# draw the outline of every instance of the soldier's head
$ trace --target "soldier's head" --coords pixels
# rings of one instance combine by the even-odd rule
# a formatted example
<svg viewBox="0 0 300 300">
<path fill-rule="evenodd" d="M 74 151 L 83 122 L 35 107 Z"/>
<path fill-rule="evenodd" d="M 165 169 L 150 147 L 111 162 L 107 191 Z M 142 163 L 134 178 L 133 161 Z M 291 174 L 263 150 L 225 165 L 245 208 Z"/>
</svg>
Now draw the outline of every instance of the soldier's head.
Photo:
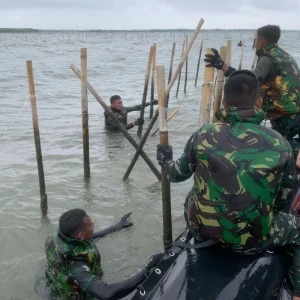
<svg viewBox="0 0 300 300">
<path fill-rule="evenodd" d="M 224 88 L 224 94 L 223 103 L 225 107 L 229 107 L 248 108 L 256 106 L 261 107 L 262 100 L 260 96 L 260 85 L 256 76 L 254 73 L 248 70 L 240 70 L 231 74 L 226 81 Z"/>
<path fill-rule="evenodd" d="M 62 214 L 59 220 L 59 230 L 65 237 L 73 239 L 84 240 L 88 240 L 92 239 L 94 232 L 94 225 L 90 218 L 83 209 L 72 209 Z"/>
<path fill-rule="evenodd" d="M 123 106 L 122 100 L 120 96 L 118 95 L 113 95 L 110 99 L 111 107 L 116 110 L 122 110 Z"/>
<path fill-rule="evenodd" d="M 257 29 L 256 45 L 256 50 L 262 49 L 263 48 L 268 45 L 278 43 L 279 40 L 281 35 L 281 30 L 279 26 L 275 25 L 267 25 Z"/>
</svg>

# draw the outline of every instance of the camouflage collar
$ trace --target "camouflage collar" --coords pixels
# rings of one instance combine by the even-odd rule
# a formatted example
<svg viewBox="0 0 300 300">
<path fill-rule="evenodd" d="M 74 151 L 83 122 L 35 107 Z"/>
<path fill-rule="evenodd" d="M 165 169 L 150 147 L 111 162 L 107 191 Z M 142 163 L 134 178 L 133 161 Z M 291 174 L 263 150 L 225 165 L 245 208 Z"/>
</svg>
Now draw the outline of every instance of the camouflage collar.
<svg viewBox="0 0 300 300">
<path fill-rule="evenodd" d="M 56 232 L 57 236 L 63 241 L 68 243 L 77 244 L 82 244 L 84 245 L 90 242 L 91 241 L 86 240 L 82 240 L 69 238 L 65 236 L 61 233 L 59 229 L 57 229 Z"/>
<path fill-rule="evenodd" d="M 241 122 L 259 124 L 265 119 L 265 113 L 261 110 L 256 107 L 246 108 L 226 107 L 216 112 L 216 116 L 220 121 L 225 122 L 232 123 Z"/>
<path fill-rule="evenodd" d="M 263 55 L 264 54 L 268 53 L 273 49 L 279 46 L 277 45 L 279 44 L 275 43 L 273 44 L 268 45 L 263 48 L 256 51 L 256 55 L 259 57 Z"/>
</svg>

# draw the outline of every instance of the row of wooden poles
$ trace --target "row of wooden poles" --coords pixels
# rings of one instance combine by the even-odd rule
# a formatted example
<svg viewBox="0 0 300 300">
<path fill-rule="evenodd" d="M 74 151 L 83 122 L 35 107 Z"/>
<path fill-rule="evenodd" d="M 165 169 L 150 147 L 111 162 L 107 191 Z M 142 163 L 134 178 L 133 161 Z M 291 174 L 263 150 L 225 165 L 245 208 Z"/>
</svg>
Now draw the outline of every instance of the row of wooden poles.
<svg viewBox="0 0 300 300">
<path fill-rule="evenodd" d="M 169 246 L 172 242 L 172 228 L 171 207 L 170 186 L 163 167 L 160 172 L 144 151 L 143 147 L 158 117 L 159 117 L 160 144 L 164 145 L 168 145 L 168 137 L 167 122 L 179 111 L 177 110 L 168 117 L 167 112 L 170 91 L 178 77 L 177 96 L 179 87 L 182 68 L 186 64 L 186 76 L 188 66 L 187 59 L 191 48 L 205 20 L 201 19 L 190 40 L 186 37 L 183 45 L 181 59 L 175 72 L 172 73 L 175 48 L 176 44 L 173 43 L 167 87 L 165 83 L 165 71 L 163 66 L 156 66 L 156 44 L 151 45 L 148 61 L 142 100 L 142 108 L 140 113 L 140 117 L 144 117 L 144 110 L 146 102 L 151 70 L 151 100 L 154 100 L 154 89 L 155 77 L 157 82 L 158 108 L 153 115 L 153 107 L 150 108 L 150 115 L 152 118 L 147 129 L 138 144 L 112 112 L 101 97 L 87 79 L 87 48 L 81 49 L 81 72 L 73 64 L 70 67 L 74 73 L 81 81 L 82 130 L 83 142 L 83 153 L 84 177 L 90 178 L 89 141 L 88 110 L 88 91 L 91 93 L 107 113 L 115 122 L 120 130 L 136 150 L 136 152 L 123 178 L 125 180 L 128 178 L 139 156 L 143 158 L 158 180 L 161 180 L 162 188 L 163 230 L 163 237 L 164 247 Z M 212 120 L 216 121 L 214 116 L 216 111 L 220 109 L 224 82 L 224 73 L 220 70 L 216 77 L 216 94 L 212 106 L 213 93 L 213 89 L 215 78 L 215 69 L 212 67 L 206 67 L 204 73 L 204 81 L 202 85 L 201 96 L 201 101 L 200 124 L 210 123 L 212 113 L 213 115 Z M 42 217 L 47 217 L 47 199 L 42 158 L 38 121 L 32 62 L 27 60 L 28 81 L 32 112 L 33 124 L 40 188 Z M 231 65 L 231 41 L 227 41 L 227 45 L 220 48 L 220 54 L 227 64 Z M 198 76 L 203 43 L 201 43 L 195 81 L 196 87 Z M 138 127 L 138 134 L 142 135 L 142 125 Z M 186 87 L 187 75 L 186 77 L 184 90 L 186 91 Z M 205 53 L 210 53 L 209 48 Z"/>
</svg>

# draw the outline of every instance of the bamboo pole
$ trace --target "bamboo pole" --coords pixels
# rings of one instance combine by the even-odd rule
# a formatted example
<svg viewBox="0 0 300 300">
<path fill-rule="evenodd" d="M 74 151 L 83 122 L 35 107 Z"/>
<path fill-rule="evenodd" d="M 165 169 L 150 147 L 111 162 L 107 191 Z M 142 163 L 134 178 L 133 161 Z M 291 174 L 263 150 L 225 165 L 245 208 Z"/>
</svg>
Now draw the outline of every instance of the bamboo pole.
<svg viewBox="0 0 300 300">
<path fill-rule="evenodd" d="M 202 85 L 201 107 L 200 116 L 200 126 L 210 122 L 211 104 L 213 87 L 214 75 L 215 68 L 211 67 L 206 67 L 204 71 L 204 81 Z M 213 52 L 209 49 L 207 49 L 206 54 L 213 54 Z"/>
<path fill-rule="evenodd" d="M 137 143 L 131 136 L 127 131 L 123 125 L 111 111 L 109 108 L 100 96 L 88 81 L 87 82 L 87 88 L 112 119 L 114 120 L 121 131 L 128 140 L 133 146 L 137 150 L 139 146 Z M 140 151 L 142 157 L 148 165 L 159 181 L 161 178 L 161 176 L 159 171 L 158 170 L 149 158 L 144 151 Z M 79 70 L 73 65 L 69 66 L 79 79 L 81 79 L 81 74 Z"/>
<path fill-rule="evenodd" d="M 156 60 L 156 43 L 154 43 L 153 46 L 153 53 L 152 66 L 152 70 L 151 87 L 151 101 L 155 100 L 154 99 L 154 92 L 155 80 L 155 76 Z M 150 118 L 154 117 L 153 116 L 153 105 L 150 104 Z"/>
<path fill-rule="evenodd" d="M 37 108 L 34 79 L 32 64 L 32 61 L 26 61 L 27 66 L 28 84 L 31 104 L 32 116 L 33 128 L 35 144 L 36 153 L 36 157 L 38 169 L 39 184 L 41 201 L 40 204 L 42 215 L 44 217 L 46 217 L 48 208 L 47 201 L 47 197 L 45 183 L 43 163 L 42 153 L 39 128 Z"/>
<path fill-rule="evenodd" d="M 220 109 L 221 105 L 223 91 L 224 83 L 224 79 L 225 75 L 223 71 L 221 70 L 220 69 L 217 73 L 217 80 L 216 95 L 213 108 L 213 122 L 216 122 L 217 120 L 215 113 Z M 220 55 L 224 62 L 226 59 L 226 50 L 227 50 L 226 46 L 221 46 L 220 49 Z"/>
<path fill-rule="evenodd" d="M 173 68 L 174 54 L 175 54 L 176 42 L 173 42 L 172 51 L 171 57 L 169 70 L 168 83 L 171 81 Z M 169 99 L 169 94 L 168 96 L 168 101 Z"/>
<path fill-rule="evenodd" d="M 244 51 L 245 43 L 244 40 L 242 43 L 241 54 L 239 66 L 238 70 L 241 70 L 242 66 L 243 59 L 244 55 Z"/>
<path fill-rule="evenodd" d="M 177 88 L 176 94 L 176 97 L 178 97 L 179 90 L 181 78 L 181 69 L 179 74 Z M 181 58 L 181 60 L 184 54 L 185 44 L 185 39 L 183 42 L 182 53 Z"/>
<path fill-rule="evenodd" d="M 164 166 L 162 166 L 161 169 L 162 201 L 163 219 L 163 242 L 165 250 L 172 242 L 172 223 L 171 206 L 171 202 L 170 183 L 167 178 L 166 172 Z M 165 92 L 165 74 L 163 66 L 156 66 L 157 78 L 157 82 L 159 118 L 160 136 L 160 144 L 164 146 L 168 146 L 167 116 L 167 107 L 168 103 L 167 98 Z"/>
<path fill-rule="evenodd" d="M 176 109 L 176 111 L 175 111 L 170 115 L 168 116 L 167 121 L 169 121 L 176 115 L 179 110 L 180 109 Z M 152 134 L 151 136 L 154 136 L 157 132 L 159 129 L 158 127 Z"/>
<path fill-rule="evenodd" d="M 229 66 L 231 66 L 231 60 L 232 46 L 232 42 L 231 40 L 227 40 L 226 55 L 226 64 Z"/>
<path fill-rule="evenodd" d="M 197 86 L 198 76 L 200 65 L 202 52 L 203 46 L 203 39 L 201 42 L 199 54 L 197 66 L 195 81 L 195 87 Z"/>
<path fill-rule="evenodd" d="M 190 42 L 181 58 L 181 60 L 175 72 L 172 76 L 172 78 L 166 89 L 166 97 L 168 97 L 169 93 L 175 82 L 181 70 L 187 56 L 196 38 L 204 22 L 205 21 L 201 18 L 194 32 Z M 139 153 L 142 149 L 146 141 L 148 136 L 154 125 L 158 117 L 159 112 L 156 110 L 155 114 L 150 123 L 146 131 L 141 140 L 137 150 L 122 180 L 126 180 L 129 176 L 138 158 L 139 154 Z"/>
<path fill-rule="evenodd" d="M 84 168 L 84 177 L 89 179 L 90 175 L 90 170 L 89 149 L 89 136 L 88 115 L 88 103 L 87 82 L 87 49 L 82 47 L 81 52 L 81 75 L 82 73 L 81 82 L 81 95 L 82 117 L 82 126 L 83 146 Z"/>
<path fill-rule="evenodd" d="M 148 89 L 149 83 L 150 74 L 151 70 L 151 66 L 153 59 L 153 46 L 151 46 L 148 60 L 147 69 L 145 77 L 144 88 L 142 102 L 140 114 L 140 118 L 144 118 L 144 114 L 145 106 L 147 98 Z M 139 125 L 138 127 L 137 134 L 140 135 L 141 135 L 143 127 L 143 125 Z"/>
<path fill-rule="evenodd" d="M 186 66 L 185 79 L 184 89 L 184 93 L 186 93 L 187 82 L 188 76 L 188 55 L 185 62 Z M 186 36 L 186 45 L 188 45 L 188 36 Z"/>
</svg>

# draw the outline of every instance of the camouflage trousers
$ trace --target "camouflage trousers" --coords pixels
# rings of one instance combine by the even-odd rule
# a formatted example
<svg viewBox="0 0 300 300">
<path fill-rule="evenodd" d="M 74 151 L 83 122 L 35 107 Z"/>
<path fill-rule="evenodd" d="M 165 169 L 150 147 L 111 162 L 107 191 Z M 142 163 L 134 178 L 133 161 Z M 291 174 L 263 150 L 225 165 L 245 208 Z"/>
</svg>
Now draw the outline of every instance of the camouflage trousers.
<svg viewBox="0 0 300 300">
<path fill-rule="evenodd" d="M 288 140 L 291 145 L 293 152 L 295 157 L 297 157 L 298 151 L 300 148 L 300 114 L 295 114 L 288 117 L 285 117 L 273 120 L 270 120 L 272 127 L 272 129 L 276 130 L 278 132 Z M 297 136 L 298 134 L 298 138 L 294 138 Z"/>
<path fill-rule="evenodd" d="M 236 245 L 232 250 L 235 252 L 241 253 L 249 255 L 257 254 L 265 250 L 272 250 L 278 247 L 284 247 L 287 251 L 288 254 L 292 256 L 291 259 L 292 263 L 288 270 L 288 275 L 293 286 L 296 291 L 300 292 L 300 219 L 298 216 L 297 218 L 292 214 L 282 212 L 278 212 L 274 217 L 274 232 L 271 237 L 269 241 L 263 243 L 249 249 L 245 249 Z M 189 219 L 188 212 L 189 201 L 192 201 L 192 190 L 187 196 L 184 205 L 184 215 L 187 226 L 190 230 L 195 239 L 199 241 L 203 241 L 198 232 L 194 232 L 193 228 L 190 225 Z"/>
</svg>

